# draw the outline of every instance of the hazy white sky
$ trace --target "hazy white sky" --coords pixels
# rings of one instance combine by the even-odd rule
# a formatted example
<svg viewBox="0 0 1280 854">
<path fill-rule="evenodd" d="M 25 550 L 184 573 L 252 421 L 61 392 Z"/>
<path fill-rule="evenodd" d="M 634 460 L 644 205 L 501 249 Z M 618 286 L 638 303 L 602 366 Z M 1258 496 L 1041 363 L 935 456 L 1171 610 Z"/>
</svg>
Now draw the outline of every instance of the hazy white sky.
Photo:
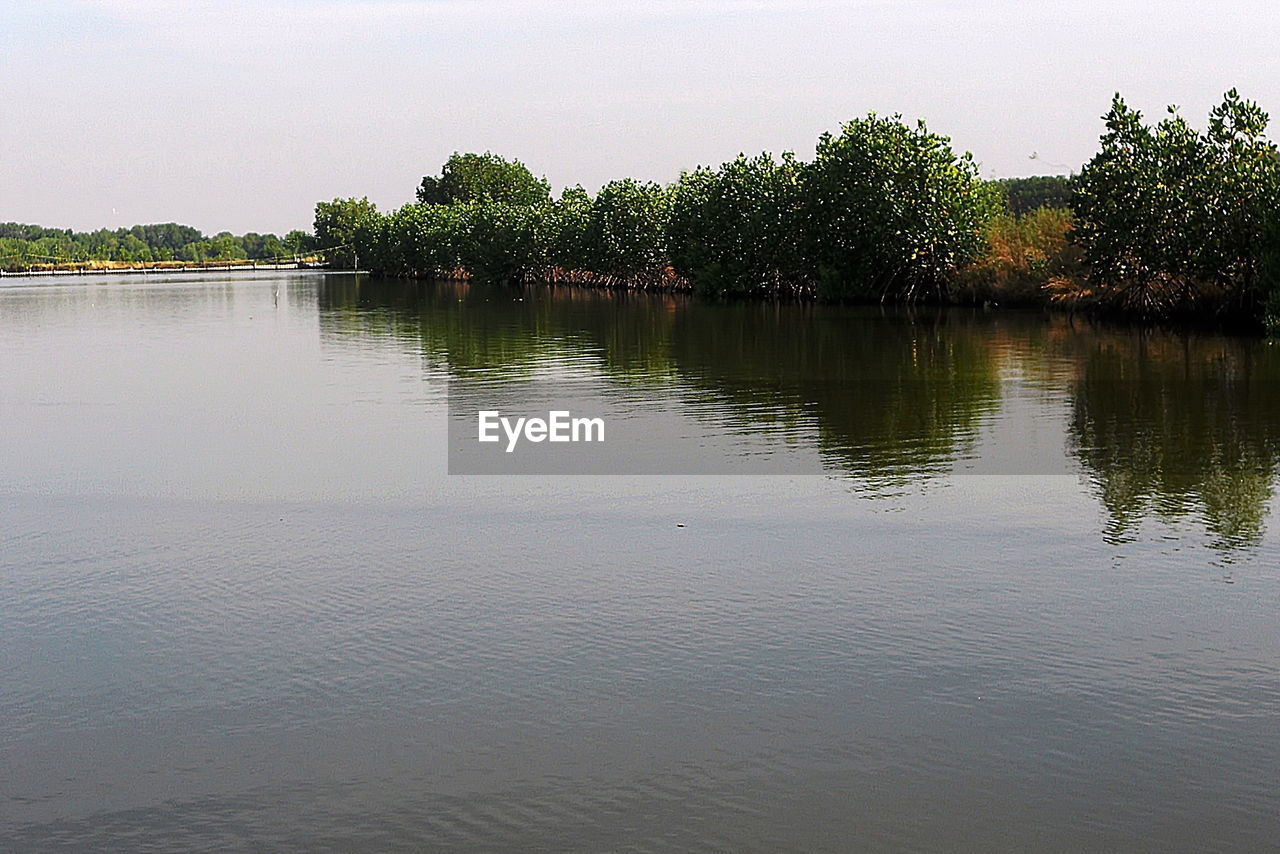
<svg viewBox="0 0 1280 854">
<path fill-rule="evenodd" d="M 978 159 L 986 176 L 1009 176 L 1070 171 L 1091 156 L 1113 91 L 1153 115 L 1175 102 L 1197 123 L 1232 85 L 1280 116 L 1279 4 L 1257 0 L 1080 0 L 1071 3 L 1030 0 L 646 0 L 611 3 L 558 0 L 0 0 L 0 219 L 82 229 L 176 220 L 210 232 L 309 228 L 315 200 L 366 194 L 385 209 L 409 201 L 418 182 L 455 150 L 489 150 L 522 159 L 558 187 L 578 182 L 591 189 L 616 176 L 672 181 L 684 167 L 718 163 L 740 152 L 792 150 L 809 157 L 817 134 L 873 110 L 924 119 Z"/>
</svg>

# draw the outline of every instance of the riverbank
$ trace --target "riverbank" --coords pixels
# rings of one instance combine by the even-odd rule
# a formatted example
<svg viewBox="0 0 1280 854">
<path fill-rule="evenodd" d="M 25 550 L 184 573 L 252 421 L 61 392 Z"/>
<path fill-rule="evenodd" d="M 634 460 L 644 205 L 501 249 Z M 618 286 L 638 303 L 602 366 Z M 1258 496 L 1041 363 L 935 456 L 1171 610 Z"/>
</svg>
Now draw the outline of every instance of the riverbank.
<svg viewBox="0 0 1280 854">
<path fill-rule="evenodd" d="M 708 294 L 699 289 L 697 283 L 668 265 L 622 275 L 554 267 L 525 270 L 502 284 L 527 288 L 572 288 L 593 291 L 697 295 L 714 302 L 733 303 L 797 302 L 819 304 L 956 307 L 1029 310 L 1067 317 L 1080 317 L 1118 328 L 1213 332 L 1259 336 L 1267 331 L 1252 308 L 1204 297 L 1160 314 L 1142 313 L 1090 285 L 1080 249 L 1072 240 L 1073 223 L 1070 211 L 1059 209 L 1036 209 L 1021 215 L 997 216 L 986 232 L 987 248 L 977 260 L 956 273 L 944 286 L 911 299 L 855 297 L 823 298 L 810 275 L 747 291 Z M 374 270 L 375 275 L 390 279 L 469 282 L 475 277 L 460 268 L 440 271 Z"/>
<path fill-rule="evenodd" d="M 139 273 L 224 272 L 251 270 L 273 271 L 278 270 L 327 269 L 328 265 L 318 259 L 287 262 L 267 262 L 252 260 L 237 260 L 199 263 L 191 262 L 157 262 L 142 264 L 125 262 L 93 261 L 80 264 L 50 264 L 34 265 L 17 268 L 0 268 L 0 277 L 74 276 Z"/>
</svg>

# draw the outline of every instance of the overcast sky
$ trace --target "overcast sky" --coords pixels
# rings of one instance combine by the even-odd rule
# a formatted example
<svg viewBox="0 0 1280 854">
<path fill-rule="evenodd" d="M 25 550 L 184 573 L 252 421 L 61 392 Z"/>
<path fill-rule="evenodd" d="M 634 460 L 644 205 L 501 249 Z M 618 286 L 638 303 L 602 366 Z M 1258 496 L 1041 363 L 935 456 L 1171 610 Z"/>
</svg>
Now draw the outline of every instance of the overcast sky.
<svg viewBox="0 0 1280 854">
<path fill-rule="evenodd" d="M 315 200 L 365 194 L 386 209 L 409 201 L 422 175 L 436 172 L 451 151 L 489 150 L 522 160 L 558 187 L 579 182 L 591 190 L 615 176 L 672 181 L 682 169 L 764 150 L 810 155 L 817 135 L 871 110 L 924 119 L 978 159 L 986 177 L 1073 171 L 1093 152 L 1111 95 L 1118 90 L 1150 115 L 1175 102 L 1200 126 L 1209 107 L 1232 85 L 1280 116 L 1280 7 L 1271 0 L 1038 2 L 1034 0 L 647 0 L 609 3 L 572 0 L 0 0 L 0 219 L 79 229 L 176 220 L 212 232 L 309 230 Z"/>
</svg>

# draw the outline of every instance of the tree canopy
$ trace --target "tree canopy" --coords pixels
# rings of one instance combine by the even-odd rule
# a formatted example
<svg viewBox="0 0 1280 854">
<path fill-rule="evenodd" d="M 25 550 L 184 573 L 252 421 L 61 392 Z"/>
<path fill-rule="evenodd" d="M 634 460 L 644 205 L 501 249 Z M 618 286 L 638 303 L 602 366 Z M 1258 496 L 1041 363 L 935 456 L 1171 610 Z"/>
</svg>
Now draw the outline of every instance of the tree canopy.
<svg viewBox="0 0 1280 854">
<path fill-rule="evenodd" d="M 417 201 L 426 204 L 446 204 L 489 201 L 517 205 L 529 205 L 544 204 L 550 200 L 550 187 L 545 178 L 536 178 L 520 160 L 507 160 L 500 156 L 487 152 L 483 154 L 467 153 L 455 153 L 445 162 L 439 177 L 425 176 L 417 191 Z"/>
<path fill-rule="evenodd" d="M 939 294 L 949 274 L 977 257 L 982 250 L 981 228 L 1000 206 L 993 187 L 981 181 L 971 154 L 955 155 L 948 138 L 929 132 L 922 121 L 911 127 L 898 118 L 872 115 L 846 124 L 839 136 L 824 134 L 819 140 L 815 159 L 806 170 L 804 209 L 806 259 L 818 276 L 820 293 L 829 297 L 912 298 Z"/>
<path fill-rule="evenodd" d="M 481 278 L 505 280 L 564 272 L 610 282 L 669 281 L 681 277 L 708 294 L 811 293 L 837 298 L 917 297 L 936 292 L 949 271 L 977 253 L 983 218 L 994 209 L 995 192 L 978 179 L 970 156 L 955 156 L 947 139 L 892 118 L 870 117 L 847 124 L 839 137 L 823 136 L 812 164 L 789 155 L 740 156 L 716 169 L 696 168 L 670 187 L 629 179 L 610 182 L 594 195 L 573 187 L 553 201 L 545 178 L 535 177 L 523 163 L 493 154 L 453 154 L 436 177 L 424 177 L 415 203 L 384 217 L 366 200 L 337 200 L 317 205 L 315 229 L 321 247 L 353 246 L 349 256 L 339 249 L 332 257 L 347 264 L 359 257 L 390 273 L 462 268 Z"/>
<path fill-rule="evenodd" d="M 367 261 L 381 262 L 386 253 L 384 234 L 384 223 L 374 204 L 365 197 L 360 199 L 350 198 L 317 203 L 314 224 L 316 242 L 320 248 L 326 251 L 328 259 L 333 265 L 350 267 L 357 266 L 362 253 Z"/>
<path fill-rule="evenodd" d="M 225 231 L 208 237 L 195 228 L 175 223 L 146 224 L 112 230 L 106 229 L 83 232 L 10 222 L 0 224 L 0 268 L 43 263 L 68 263 L 98 261 L 141 263 L 173 261 L 267 260 L 311 250 L 311 237 L 304 232 L 292 232 L 294 242 L 288 246 L 275 235 L 250 232 L 240 236 Z"/>
<path fill-rule="evenodd" d="M 742 155 L 714 170 L 702 168 L 684 173 L 674 187 L 668 238 L 673 266 L 702 292 L 710 294 L 769 293 L 806 285 L 811 278 L 800 259 L 804 168 L 789 152 L 777 161 L 768 153 L 751 158 Z"/>
<path fill-rule="evenodd" d="M 1221 305 L 1259 302 L 1263 296 L 1265 246 L 1280 203 L 1280 151 L 1265 135 L 1269 117 L 1256 103 L 1243 99 L 1233 89 L 1210 114 L 1207 130 L 1197 133 L 1173 106 L 1162 121 L 1151 126 L 1117 94 L 1113 101 L 1098 154 L 1085 166 L 1075 183 L 1079 227 L 1077 233 L 1095 285 L 1119 304 L 1141 313 L 1160 314 L 1193 309 L 1205 300 Z"/>
</svg>

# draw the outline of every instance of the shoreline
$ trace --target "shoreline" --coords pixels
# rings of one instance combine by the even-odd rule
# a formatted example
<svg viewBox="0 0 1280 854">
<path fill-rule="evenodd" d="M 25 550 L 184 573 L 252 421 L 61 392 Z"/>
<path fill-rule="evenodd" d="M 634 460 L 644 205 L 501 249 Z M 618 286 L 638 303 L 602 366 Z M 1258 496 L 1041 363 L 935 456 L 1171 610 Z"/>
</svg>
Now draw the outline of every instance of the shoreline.
<svg viewBox="0 0 1280 854">
<path fill-rule="evenodd" d="M 143 266 L 124 262 L 90 262 L 83 265 L 36 265 L 22 269 L 10 269 L 0 268 L 0 278 L 18 278 L 123 274 L 143 274 L 193 272 L 219 272 L 297 270 L 309 269 L 324 270 L 330 269 L 326 264 L 303 261 L 289 262 L 236 261 L 222 262 L 157 262 Z"/>
<path fill-rule="evenodd" d="M 1138 315 L 1097 303 L 1068 302 L 1041 291 L 1036 293 L 1038 299 L 1026 294 L 1004 299 L 985 297 L 975 289 L 943 298 L 861 300 L 853 299 L 827 300 L 808 290 L 794 288 L 769 292 L 744 292 L 715 295 L 700 293 L 689 280 L 674 274 L 633 279 L 619 276 L 604 277 L 579 271 L 557 271 L 552 275 L 525 273 L 509 283 L 480 282 L 481 286 L 527 288 L 568 288 L 609 293 L 675 294 L 712 303 L 797 303 L 819 305 L 875 306 L 901 308 L 964 308 L 990 311 L 1011 310 L 1042 313 L 1047 316 L 1079 317 L 1094 323 L 1123 328 L 1183 333 L 1219 334 L 1255 338 L 1267 338 L 1266 328 L 1247 315 L 1214 315 L 1191 310 L 1160 318 Z M 382 279 L 423 282 L 446 281 L 475 283 L 475 279 L 463 270 L 443 271 L 436 273 L 393 273 L 372 270 L 360 272 Z"/>
</svg>

